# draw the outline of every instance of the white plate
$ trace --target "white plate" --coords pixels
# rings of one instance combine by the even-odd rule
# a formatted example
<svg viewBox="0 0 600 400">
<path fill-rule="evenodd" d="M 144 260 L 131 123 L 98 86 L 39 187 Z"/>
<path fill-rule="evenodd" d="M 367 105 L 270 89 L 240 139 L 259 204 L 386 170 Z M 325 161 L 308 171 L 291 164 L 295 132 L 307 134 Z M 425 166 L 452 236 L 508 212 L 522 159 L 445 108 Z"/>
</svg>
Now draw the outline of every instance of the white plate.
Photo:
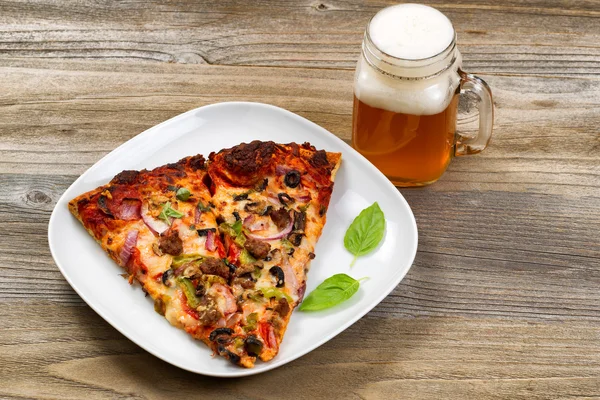
<svg viewBox="0 0 600 400">
<path fill-rule="evenodd" d="M 232 102 L 206 106 L 184 113 L 143 132 L 122 145 L 103 158 L 76 180 L 57 202 L 49 222 L 49 245 L 55 261 L 65 278 L 90 307 L 124 335 L 152 354 L 176 366 L 200 374 L 223 377 L 236 377 L 260 373 L 288 363 L 323 344 L 347 328 L 381 302 L 398 284 L 409 270 L 417 250 L 417 226 L 410 207 L 395 187 L 369 162 L 344 142 L 323 128 L 287 110 L 259 103 Z M 319 149 L 343 153 L 342 165 L 338 172 L 324 230 L 315 251 L 316 256 L 308 276 L 307 294 L 328 277 L 336 273 L 346 273 L 356 278 L 368 276 L 357 294 L 348 301 L 334 308 L 320 312 L 294 312 L 278 355 L 268 363 L 258 362 L 253 369 L 240 368 L 219 357 L 213 358 L 209 349 L 169 323 L 154 311 L 152 300 L 145 297 L 139 286 L 130 286 L 120 275 L 123 271 L 109 258 L 67 209 L 68 200 L 106 183 L 124 169 L 148 169 L 198 153 L 205 154 L 257 139 L 283 143 L 308 141 Z M 358 260 L 353 268 L 349 267 L 352 257 L 343 246 L 345 230 L 360 211 L 377 200 L 386 217 L 386 233 L 384 241 L 376 251 Z"/>
</svg>

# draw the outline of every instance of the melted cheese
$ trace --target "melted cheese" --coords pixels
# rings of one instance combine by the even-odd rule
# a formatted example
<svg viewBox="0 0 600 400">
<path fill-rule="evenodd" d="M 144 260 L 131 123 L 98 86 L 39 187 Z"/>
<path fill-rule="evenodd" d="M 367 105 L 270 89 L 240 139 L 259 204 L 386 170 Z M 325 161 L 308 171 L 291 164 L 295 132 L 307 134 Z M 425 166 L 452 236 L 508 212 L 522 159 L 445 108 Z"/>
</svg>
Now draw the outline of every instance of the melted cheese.
<svg viewBox="0 0 600 400">
<path fill-rule="evenodd" d="M 238 213 L 243 220 L 252 214 L 255 219 L 265 220 L 268 224 L 266 230 L 254 232 L 254 234 L 267 237 L 274 235 L 279 232 L 278 228 L 270 221 L 270 217 L 260 217 L 245 210 L 245 205 L 251 202 L 266 201 L 275 208 L 284 207 L 277 197 L 277 193 L 285 193 L 294 199 L 310 197 L 312 199 L 307 203 L 296 200 L 288 205 L 289 209 L 299 211 L 301 206 L 306 207 L 306 221 L 305 234 L 299 247 L 294 247 L 294 252 L 292 256 L 288 256 L 289 249 L 284 240 L 270 240 L 271 249 L 281 249 L 283 260 L 262 261 L 264 266 L 257 280 L 255 289 L 275 287 L 275 279 L 269 272 L 270 268 L 277 265 L 283 269 L 285 275 L 285 286 L 279 289 L 292 298 L 295 303 L 290 306 L 296 306 L 299 300 L 298 289 L 305 282 L 306 276 L 305 270 L 309 270 L 310 262 L 309 253 L 314 252 L 314 247 L 320 235 L 325 222 L 325 216 L 318 216 L 320 206 L 316 203 L 317 193 L 311 193 L 300 185 L 293 189 L 286 186 L 283 181 L 283 176 L 270 176 L 268 180 L 268 184 L 264 191 L 260 193 L 254 192 L 250 193 L 247 200 L 234 201 L 234 196 L 247 192 L 244 190 L 231 190 L 224 188 L 218 189 L 213 198 L 213 203 L 218 205 L 217 210 L 227 223 L 235 223 L 234 211 Z M 281 264 L 287 260 L 289 268 Z M 290 271 L 293 271 L 293 276 L 290 276 Z"/>
</svg>

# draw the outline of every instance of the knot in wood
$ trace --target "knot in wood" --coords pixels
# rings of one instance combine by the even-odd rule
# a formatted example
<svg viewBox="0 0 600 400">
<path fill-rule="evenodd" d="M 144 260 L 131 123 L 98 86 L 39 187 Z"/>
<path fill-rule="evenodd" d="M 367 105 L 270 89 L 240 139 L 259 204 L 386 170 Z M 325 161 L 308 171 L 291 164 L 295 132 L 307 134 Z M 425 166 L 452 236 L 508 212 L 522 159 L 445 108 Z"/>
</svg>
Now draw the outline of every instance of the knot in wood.
<svg viewBox="0 0 600 400">
<path fill-rule="evenodd" d="M 32 203 L 41 204 L 46 204 L 51 202 L 51 198 L 48 195 L 41 191 L 37 190 L 31 190 L 27 195 L 27 201 Z"/>
</svg>

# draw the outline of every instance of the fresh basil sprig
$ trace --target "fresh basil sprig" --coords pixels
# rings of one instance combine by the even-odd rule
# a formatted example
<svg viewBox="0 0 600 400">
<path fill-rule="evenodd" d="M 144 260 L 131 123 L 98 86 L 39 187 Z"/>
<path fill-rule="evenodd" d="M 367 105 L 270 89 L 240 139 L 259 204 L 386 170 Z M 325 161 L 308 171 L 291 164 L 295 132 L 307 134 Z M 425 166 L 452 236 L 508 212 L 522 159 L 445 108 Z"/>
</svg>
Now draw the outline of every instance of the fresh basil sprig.
<svg viewBox="0 0 600 400">
<path fill-rule="evenodd" d="M 209 206 L 205 206 L 202 202 L 203 201 L 199 201 L 197 207 L 200 211 L 205 212 L 211 211 Z"/>
<path fill-rule="evenodd" d="M 300 305 L 299 310 L 304 311 L 317 311 L 329 308 L 339 304 L 349 299 L 358 291 L 361 281 L 368 278 L 362 278 L 358 280 L 342 273 L 333 275 L 325 280 L 306 297 Z"/>
<path fill-rule="evenodd" d="M 183 187 L 182 187 L 177 190 L 176 195 L 177 199 L 181 200 L 182 201 L 187 201 L 191 195 L 191 193 L 187 188 Z"/>
<path fill-rule="evenodd" d="M 364 209 L 354 220 L 346 232 L 344 239 L 344 244 L 347 250 L 355 256 L 351 264 L 353 266 L 357 258 L 370 252 L 376 248 L 384 236 L 385 228 L 385 220 L 384 215 L 377 202 Z"/>
<path fill-rule="evenodd" d="M 180 218 L 184 216 L 184 214 L 172 208 L 170 202 L 166 202 L 163 206 L 163 207 L 160 214 L 159 214 L 158 218 L 163 220 L 169 224 L 170 225 L 172 221 L 168 218 L 171 217 L 176 218 Z"/>
</svg>

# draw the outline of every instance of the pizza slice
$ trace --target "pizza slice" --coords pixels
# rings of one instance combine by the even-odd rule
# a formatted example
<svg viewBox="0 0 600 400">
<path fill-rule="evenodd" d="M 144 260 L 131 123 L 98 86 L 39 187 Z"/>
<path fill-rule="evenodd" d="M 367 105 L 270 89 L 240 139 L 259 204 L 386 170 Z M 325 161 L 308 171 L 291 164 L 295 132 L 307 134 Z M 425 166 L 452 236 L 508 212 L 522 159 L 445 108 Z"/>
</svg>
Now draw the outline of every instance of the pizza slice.
<svg viewBox="0 0 600 400">
<path fill-rule="evenodd" d="M 335 175 L 341 161 L 341 154 L 318 151 L 307 142 L 300 146 L 294 143 L 284 145 L 267 142 L 254 141 L 248 144 L 242 144 L 209 156 L 208 173 L 211 179 L 210 189 L 216 217 L 227 255 L 227 262 L 234 265 L 231 288 L 240 305 L 241 331 L 233 331 L 232 336 L 242 333 L 255 344 L 251 353 L 264 361 L 270 360 L 277 354 L 293 309 L 302 301 L 306 286 L 306 277 L 311 261 L 315 256 L 314 249 L 326 221 L 326 213 L 332 193 Z M 235 351 L 235 341 L 231 348 L 226 346 L 225 351 Z"/>
<path fill-rule="evenodd" d="M 230 275 L 229 269 L 222 261 L 224 254 L 216 235 L 217 227 L 214 215 L 211 211 L 211 198 L 209 190 L 203 182 L 207 176 L 204 156 L 198 155 L 148 171 L 124 171 L 115 176 L 110 183 L 75 198 L 69 204 L 69 209 L 114 261 L 127 271 L 130 284 L 138 282 L 142 288 L 154 301 L 156 311 L 164 316 L 171 323 L 210 345 L 210 332 L 238 308 L 227 286 Z M 198 312 L 208 298 L 219 300 L 221 306 L 218 310 Z M 200 261 L 203 274 L 196 274 L 195 267 L 190 269 L 190 261 Z"/>
<path fill-rule="evenodd" d="M 318 152 L 309 145 L 277 145 L 271 142 L 252 142 L 212 155 L 209 163 L 200 155 L 185 158 L 176 163 L 159 167 L 151 171 L 122 171 L 108 184 L 73 199 L 68 207 L 113 260 L 127 271 L 130 283 L 138 282 L 155 303 L 155 310 L 170 322 L 208 345 L 216 353 L 241 366 L 252 367 L 257 357 L 267 361 L 276 354 L 292 309 L 302 300 L 306 270 L 313 255 L 312 251 L 323 226 L 335 174 L 340 158 L 339 154 Z"/>
</svg>

